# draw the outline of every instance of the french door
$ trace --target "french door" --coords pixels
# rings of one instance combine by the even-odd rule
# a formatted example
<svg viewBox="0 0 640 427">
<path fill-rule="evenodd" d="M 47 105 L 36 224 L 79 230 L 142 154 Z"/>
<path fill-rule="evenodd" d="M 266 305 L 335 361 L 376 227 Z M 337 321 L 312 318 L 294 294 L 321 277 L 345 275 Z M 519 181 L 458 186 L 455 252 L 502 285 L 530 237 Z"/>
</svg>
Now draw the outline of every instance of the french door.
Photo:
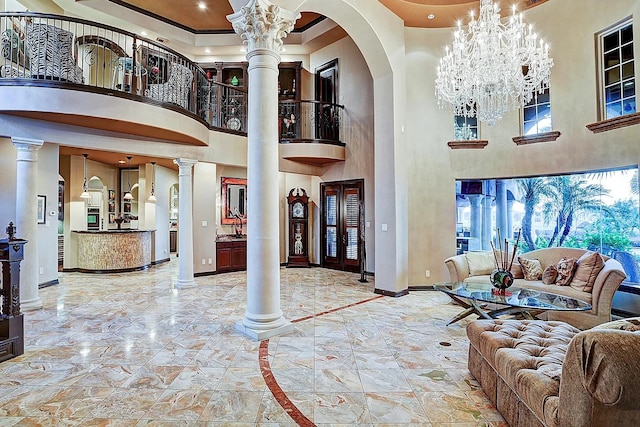
<svg viewBox="0 0 640 427">
<path fill-rule="evenodd" d="M 315 97 L 318 102 L 316 105 L 316 138 L 335 141 L 339 141 L 339 125 L 336 119 L 337 113 L 335 105 L 338 100 L 338 60 L 336 59 L 327 63 L 316 69 L 315 76 Z"/>
<path fill-rule="evenodd" d="M 325 183 L 321 183 L 321 213 L 322 217 L 321 224 L 322 232 L 321 266 L 344 271 L 360 272 L 361 247 L 363 243 L 361 218 L 364 213 L 364 180 L 359 180 Z"/>
</svg>

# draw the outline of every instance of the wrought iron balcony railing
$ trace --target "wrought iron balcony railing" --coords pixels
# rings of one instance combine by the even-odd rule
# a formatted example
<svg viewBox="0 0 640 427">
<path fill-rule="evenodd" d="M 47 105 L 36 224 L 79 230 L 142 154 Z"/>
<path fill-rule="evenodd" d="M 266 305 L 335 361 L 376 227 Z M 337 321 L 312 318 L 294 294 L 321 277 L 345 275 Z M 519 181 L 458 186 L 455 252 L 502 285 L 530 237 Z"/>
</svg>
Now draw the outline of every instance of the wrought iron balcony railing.
<svg viewBox="0 0 640 427">
<path fill-rule="evenodd" d="M 69 89 L 86 90 L 130 98 L 142 102 L 154 102 L 183 113 L 190 113 L 214 128 L 236 133 L 246 133 L 248 96 L 246 90 L 209 79 L 203 69 L 184 56 L 156 42 L 120 29 L 81 19 L 56 15 L 25 12 L 9 13 L 0 13 L 0 38 L 1 44 L 0 69 L 0 85 L 18 85 L 22 84 L 64 87 Z M 283 101 L 278 105 L 281 142 L 309 142 L 313 140 L 328 143 L 340 143 L 344 127 L 344 108 L 339 105 L 308 101 Z"/>
</svg>

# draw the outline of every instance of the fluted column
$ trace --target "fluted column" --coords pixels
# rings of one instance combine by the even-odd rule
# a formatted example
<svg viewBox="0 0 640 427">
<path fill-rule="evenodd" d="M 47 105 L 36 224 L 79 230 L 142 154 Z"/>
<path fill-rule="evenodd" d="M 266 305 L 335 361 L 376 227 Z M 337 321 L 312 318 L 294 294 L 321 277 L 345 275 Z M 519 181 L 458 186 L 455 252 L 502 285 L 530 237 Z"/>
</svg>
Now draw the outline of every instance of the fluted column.
<svg viewBox="0 0 640 427">
<path fill-rule="evenodd" d="M 44 141 L 12 137 L 12 141 L 17 150 L 16 165 L 16 217 L 15 222 L 18 236 L 28 241 L 24 248 L 24 260 L 21 266 L 21 285 L 20 290 L 21 310 L 26 311 L 40 309 L 43 305 L 39 296 L 38 279 L 38 242 L 37 213 L 35 208 L 37 204 L 37 169 L 38 151 L 43 145 Z"/>
<path fill-rule="evenodd" d="M 285 318 L 280 307 L 279 222 L 278 153 L 277 100 L 278 68 L 282 40 L 292 29 L 298 15 L 264 0 L 251 0 L 236 13 L 227 17 L 247 46 L 248 72 L 248 137 L 247 184 L 249 207 L 247 214 L 247 305 L 244 319 L 236 324 L 236 329 L 253 338 L 261 340 L 290 331 L 294 327 Z"/>
<path fill-rule="evenodd" d="M 179 239 L 178 276 L 176 287 L 183 288 L 195 285 L 194 274 L 193 243 L 193 216 L 192 173 L 193 165 L 197 163 L 197 160 L 180 158 L 174 159 L 174 163 L 178 165 L 179 171 L 178 213 L 180 233 L 178 233 Z"/>
</svg>

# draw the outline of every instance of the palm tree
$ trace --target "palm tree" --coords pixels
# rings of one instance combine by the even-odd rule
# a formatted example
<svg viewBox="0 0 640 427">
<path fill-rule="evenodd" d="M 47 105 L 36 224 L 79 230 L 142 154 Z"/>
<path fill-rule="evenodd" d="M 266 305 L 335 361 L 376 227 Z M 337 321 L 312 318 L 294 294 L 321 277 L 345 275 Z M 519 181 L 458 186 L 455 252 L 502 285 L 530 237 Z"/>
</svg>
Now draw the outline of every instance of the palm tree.
<svg viewBox="0 0 640 427">
<path fill-rule="evenodd" d="M 535 249 L 535 242 L 534 242 L 531 234 L 532 230 L 532 221 L 533 215 L 542 195 L 550 194 L 548 187 L 542 178 L 527 178 L 523 179 L 518 179 L 517 184 L 522 195 L 524 206 L 524 214 L 521 225 L 521 236 L 528 247 L 527 251 L 531 251 Z"/>
<path fill-rule="evenodd" d="M 572 227 L 575 214 L 581 211 L 603 211 L 610 214 L 608 207 L 602 202 L 601 197 L 608 194 L 610 192 L 600 184 L 592 184 L 587 181 L 584 176 L 570 175 L 553 177 L 547 179 L 548 186 L 554 196 L 548 198 L 544 206 L 545 218 L 548 220 L 555 211 L 556 217 L 554 232 L 549 242 L 548 247 L 553 247 L 558 238 L 557 246 L 562 246 Z"/>
</svg>

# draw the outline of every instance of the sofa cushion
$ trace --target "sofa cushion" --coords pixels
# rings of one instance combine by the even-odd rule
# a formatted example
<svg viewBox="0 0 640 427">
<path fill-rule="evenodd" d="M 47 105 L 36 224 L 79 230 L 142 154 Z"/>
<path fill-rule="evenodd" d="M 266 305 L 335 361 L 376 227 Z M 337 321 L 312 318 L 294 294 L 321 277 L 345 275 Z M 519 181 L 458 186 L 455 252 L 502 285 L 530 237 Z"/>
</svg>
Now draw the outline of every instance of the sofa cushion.
<svg viewBox="0 0 640 427">
<path fill-rule="evenodd" d="M 470 276 L 483 275 L 489 274 L 496 268 L 495 264 L 495 260 L 494 256 L 492 252 L 467 252 L 466 255 L 467 261 L 469 268 L 469 272 Z"/>
<path fill-rule="evenodd" d="M 518 261 L 522 268 L 524 276 L 524 279 L 528 281 L 539 280 L 541 279 L 543 271 L 540 261 L 536 259 L 529 259 L 519 256 Z"/>
<path fill-rule="evenodd" d="M 546 285 L 550 285 L 555 283 L 558 274 L 557 269 L 555 265 L 548 265 L 543 272 L 541 281 Z"/>
<path fill-rule="evenodd" d="M 577 266 L 572 279 L 569 285 L 575 289 L 587 292 L 591 292 L 597 276 L 604 267 L 605 261 L 599 253 L 590 251 L 581 256 L 577 261 Z"/>
<path fill-rule="evenodd" d="M 511 265 L 510 271 L 515 279 L 524 279 L 524 275 L 522 267 L 519 263 L 515 262 Z"/>
<path fill-rule="evenodd" d="M 577 258 L 562 258 L 558 263 L 556 267 L 558 273 L 555 284 L 562 286 L 566 286 L 569 285 L 573 277 L 577 263 Z"/>
</svg>

